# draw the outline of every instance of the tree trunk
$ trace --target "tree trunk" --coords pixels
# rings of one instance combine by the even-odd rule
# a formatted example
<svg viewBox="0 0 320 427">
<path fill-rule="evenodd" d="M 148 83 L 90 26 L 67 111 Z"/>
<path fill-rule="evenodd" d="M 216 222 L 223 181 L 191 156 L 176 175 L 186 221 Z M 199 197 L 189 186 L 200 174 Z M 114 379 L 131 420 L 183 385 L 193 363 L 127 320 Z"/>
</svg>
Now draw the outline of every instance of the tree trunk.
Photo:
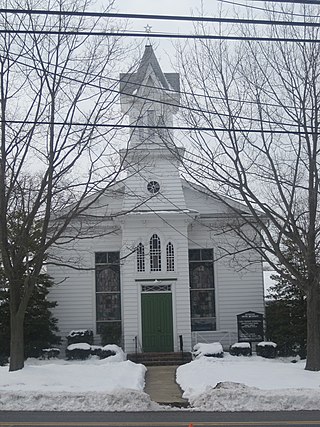
<svg viewBox="0 0 320 427">
<path fill-rule="evenodd" d="M 24 314 L 16 313 L 11 312 L 10 323 L 10 331 L 11 335 L 10 340 L 10 360 L 9 371 L 14 371 L 22 369 L 24 366 Z"/>
<path fill-rule="evenodd" d="M 306 370 L 316 371 L 320 371 L 320 289 L 318 283 L 314 283 L 307 293 L 307 353 Z"/>
</svg>

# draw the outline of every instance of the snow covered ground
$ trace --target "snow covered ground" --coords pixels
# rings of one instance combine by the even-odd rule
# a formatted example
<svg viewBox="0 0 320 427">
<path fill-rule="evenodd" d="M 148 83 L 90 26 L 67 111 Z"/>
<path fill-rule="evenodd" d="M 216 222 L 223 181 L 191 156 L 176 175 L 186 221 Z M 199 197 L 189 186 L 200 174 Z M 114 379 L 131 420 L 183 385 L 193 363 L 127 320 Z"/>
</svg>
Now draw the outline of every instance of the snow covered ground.
<svg viewBox="0 0 320 427">
<path fill-rule="evenodd" d="M 102 360 L 95 357 L 85 361 L 43 360 L 29 359 L 23 370 L 9 373 L 7 367 L 0 367 L 0 410 L 38 410 L 103 411 L 130 411 L 167 410 L 150 400 L 149 396 L 143 392 L 146 368 L 142 365 L 123 360 L 117 356 Z M 305 410 L 320 409 L 320 372 L 309 372 L 304 370 L 305 361 L 291 363 L 287 360 L 275 359 L 264 359 L 258 356 L 246 357 L 225 355 L 224 359 L 202 357 L 178 368 L 177 373 L 177 381 L 180 385 L 193 410 L 221 411 L 262 410 Z"/>
<path fill-rule="evenodd" d="M 136 364 L 130 361 L 124 361 L 116 355 L 108 358 L 100 360 L 96 357 L 83 361 L 47 360 L 27 359 L 24 369 L 14 372 L 8 372 L 8 367 L 0 367 L 0 410 L 46 410 L 69 411 L 125 411 L 156 410 L 160 406 L 151 401 L 149 396 L 143 392 L 146 368 L 140 364 Z"/>
<path fill-rule="evenodd" d="M 304 370 L 305 361 L 300 361 L 293 363 L 288 359 L 267 359 L 257 356 L 248 357 L 240 356 L 231 356 L 226 353 L 223 359 L 202 357 L 178 368 L 177 373 L 177 381 L 184 392 L 183 396 L 189 400 L 190 405 L 198 410 L 216 411 L 295 410 L 318 410 L 320 406 L 320 372 L 312 372 Z"/>
</svg>

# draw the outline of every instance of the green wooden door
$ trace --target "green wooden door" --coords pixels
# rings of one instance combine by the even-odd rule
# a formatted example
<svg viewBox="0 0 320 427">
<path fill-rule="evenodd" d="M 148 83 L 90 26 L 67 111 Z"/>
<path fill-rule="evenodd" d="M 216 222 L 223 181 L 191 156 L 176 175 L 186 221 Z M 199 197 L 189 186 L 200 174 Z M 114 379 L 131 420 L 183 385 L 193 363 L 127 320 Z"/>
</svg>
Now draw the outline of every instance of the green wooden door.
<svg viewBox="0 0 320 427">
<path fill-rule="evenodd" d="M 173 351 L 173 328 L 172 305 L 172 294 L 168 293 L 151 293 L 141 294 L 142 324 L 142 346 L 144 352 L 169 352 Z"/>
</svg>

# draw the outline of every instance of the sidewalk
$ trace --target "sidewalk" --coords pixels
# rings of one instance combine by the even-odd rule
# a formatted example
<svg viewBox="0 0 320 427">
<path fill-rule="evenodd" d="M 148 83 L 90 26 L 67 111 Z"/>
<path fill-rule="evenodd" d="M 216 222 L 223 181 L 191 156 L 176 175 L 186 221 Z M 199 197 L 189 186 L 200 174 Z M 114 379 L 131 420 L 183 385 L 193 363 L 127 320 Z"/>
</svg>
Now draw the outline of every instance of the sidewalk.
<svg viewBox="0 0 320 427">
<path fill-rule="evenodd" d="M 168 365 L 170 366 L 151 366 L 147 367 L 147 371 L 145 379 L 146 383 L 144 391 L 150 396 L 152 400 L 160 404 L 167 405 L 182 407 L 188 407 L 188 401 L 182 398 L 182 392 L 179 386 L 175 381 L 176 377 L 176 370 L 178 366 Z"/>
</svg>

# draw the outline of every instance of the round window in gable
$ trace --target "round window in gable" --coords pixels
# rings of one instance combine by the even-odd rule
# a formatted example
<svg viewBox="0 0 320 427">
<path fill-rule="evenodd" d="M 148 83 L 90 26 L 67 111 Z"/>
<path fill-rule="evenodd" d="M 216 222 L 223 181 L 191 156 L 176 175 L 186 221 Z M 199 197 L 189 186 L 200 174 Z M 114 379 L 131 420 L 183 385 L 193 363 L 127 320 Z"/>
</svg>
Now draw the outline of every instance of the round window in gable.
<svg viewBox="0 0 320 427">
<path fill-rule="evenodd" d="M 152 194 L 157 194 L 160 190 L 160 184 L 156 181 L 150 181 L 147 185 L 147 190 Z"/>
</svg>

